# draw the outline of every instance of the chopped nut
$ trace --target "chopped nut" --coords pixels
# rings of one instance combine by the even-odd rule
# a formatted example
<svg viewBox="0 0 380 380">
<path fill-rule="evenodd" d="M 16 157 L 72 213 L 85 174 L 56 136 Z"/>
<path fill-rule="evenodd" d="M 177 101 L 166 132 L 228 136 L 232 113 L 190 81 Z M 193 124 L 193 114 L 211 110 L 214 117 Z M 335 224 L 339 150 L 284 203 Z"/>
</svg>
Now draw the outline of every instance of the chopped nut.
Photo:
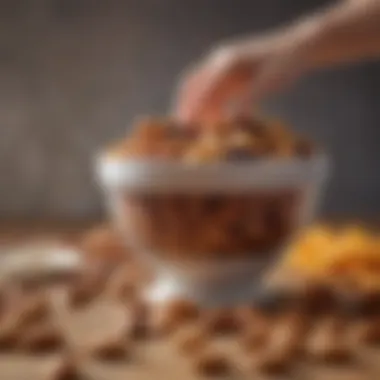
<svg viewBox="0 0 380 380">
<path fill-rule="evenodd" d="M 344 327 L 343 323 L 339 318 L 333 317 L 327 317 L 318 324 L 312 332 L 306 344 L 306 351 L 309 356 L 314 359 L 334 363 L 339 363 L 348 361 L 351 357 L 351 352 L 349 346 L 345 340 Z"/>
<path fill-rule="evenodd" d="M 185 326 L 179 330 L 175 338 L 178 347 L 180 351 L 186 354 L 192 354 L 198 352 L 206 346 L 208 337 L 206 332 L 198 325 L 189 325 Z"/>
<path fill-rule="evenodd" d="M 64 345 L 64 340 L 61 332 L 58 327 L 51 324 L 47 324 L 43 323 L 43 324 L 31 327 L 31 328 L 23 333 L 20 338 L 18 342 L 18 347 L 29 352 L 34 353 L 42 353 L 54 351 L 61 349 Z"/>
<path fill-rule="evenodd" d="M 200 374 L 206 376 L 223 376 L 229 373 L 231 369 L 230 364 L 227 358 L 223 355 L 218 352 L 208 351 L 210 352 L 204 352 L 196 358 L 195 365 L 196 371 Z"/>
</svg>

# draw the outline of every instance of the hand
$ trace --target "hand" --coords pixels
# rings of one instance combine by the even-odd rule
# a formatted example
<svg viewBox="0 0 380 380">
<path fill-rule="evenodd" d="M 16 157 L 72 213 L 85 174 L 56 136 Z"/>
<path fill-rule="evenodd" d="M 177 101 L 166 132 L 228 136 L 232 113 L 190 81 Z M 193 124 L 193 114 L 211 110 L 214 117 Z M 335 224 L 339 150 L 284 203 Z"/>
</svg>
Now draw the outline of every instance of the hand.
<svg viewBox="0 0 380 380">
<path fill-rule="evenodd" d="M 307 43 L 301 32 L 297 34 L 285 33 L 275 33 L 275 34 L 229 44 L 215 49 L 192 69 L 186 72 L 180 84 L 175 111 L 177 118 L 184 122 L 203 121 L 214 121 L 228 117 L 231 112 L 240 113 L 245 113 L 250 111 L 252 104 L 259 101 L 266 96 L 281 89 L 290 84 L 307 69 Z"/>
</svg>

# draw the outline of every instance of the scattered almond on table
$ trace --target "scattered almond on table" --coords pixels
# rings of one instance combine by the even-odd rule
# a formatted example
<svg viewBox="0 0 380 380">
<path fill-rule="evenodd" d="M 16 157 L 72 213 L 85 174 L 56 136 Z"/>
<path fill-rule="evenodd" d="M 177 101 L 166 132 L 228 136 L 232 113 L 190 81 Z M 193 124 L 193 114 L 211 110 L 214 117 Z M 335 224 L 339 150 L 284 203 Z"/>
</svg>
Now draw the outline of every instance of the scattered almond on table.
<svg viewBox="0 0 380 380">
<path fill-rule="evenodd" d="M 197 373 L 204 376 L 225 376 L 231 372 L 231 365 L 227 357 L 219 352 L 214 350 L 211 350 L 202 352 L 195 358 L 194 362 L 194 366 Z"/>
<path fill-rule="evenodd" d="M 352 356 L 351 348 L 346 336 L 344 322 L 340 317 L 329 316 L 318 322 L 312 329 L 312 331 L 306 344 L 306 353 L 311 359 L 331 363 L 337 363 L 348 362 Z"/>
<path fill-rule="evenodd" d="M 207 332 L 200 324 L 194 323 L 181 327 L 174 338 L 177 348 L 178 346 L 179 351 L 185 354 L 194 354 L 204 349 L 207 345 L 211 338 Z"/>
<path fill-rule="evenodd" d="M 31 327 L 24 331 L 19 339 L 17 343 L 18 348 L 23 351 L 28 352 L 32 354 L 39 353 L 50 353 L 61 349 L 65 347 L 65 340 L 61 331 L 58 326 L 50 322 L 44 322 Z"/>
</svg>

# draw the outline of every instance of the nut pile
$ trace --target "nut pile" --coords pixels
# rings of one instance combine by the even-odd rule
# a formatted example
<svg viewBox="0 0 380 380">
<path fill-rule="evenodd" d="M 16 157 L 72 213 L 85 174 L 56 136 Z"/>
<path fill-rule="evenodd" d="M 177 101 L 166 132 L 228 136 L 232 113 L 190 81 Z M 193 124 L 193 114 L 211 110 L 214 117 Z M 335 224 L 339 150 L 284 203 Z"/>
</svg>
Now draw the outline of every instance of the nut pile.
<svg viewBox="0 0 380 380">
<path fill-rule="evenodd" d="M 241 117 L 211 125 L 180 125 L 173 120 L 165 119 L 146 118 L 136 123 L 135 127 L 129 137 L 111 147 L 109 154 L 113 156 L 135 159 L 157 158 L 162 159 L 178 159 L 186 163 L 200 163 L 226 161 L 242 161 L 256 159 L 262 157 L 293 157 L 308 158 L 315 153 L 315 148 L 310 141 L 292 132 L 282 123 L 278 121 L 266 120 L 259 118 L 245 118 Z"/>
<path fill-rule="evenodd" d="M 251 194 L 228 195 L 162 194 L 158 195 L 128 194 L 124 196 L 123 206 L 125 210 L 122 214 L 123 226 L 127 226 L 126 234 L 134 237 L 147 251 L 152 251 L 156 254 L 173 258 L 228 258 L 253 254 L 265 254 L 276 249 L 293 230 L 297 224 L 299 205 L 302 195 L 300 191 L 292 189 L 283 189 L 273 192 L 258 192 Z"/>
</svg>

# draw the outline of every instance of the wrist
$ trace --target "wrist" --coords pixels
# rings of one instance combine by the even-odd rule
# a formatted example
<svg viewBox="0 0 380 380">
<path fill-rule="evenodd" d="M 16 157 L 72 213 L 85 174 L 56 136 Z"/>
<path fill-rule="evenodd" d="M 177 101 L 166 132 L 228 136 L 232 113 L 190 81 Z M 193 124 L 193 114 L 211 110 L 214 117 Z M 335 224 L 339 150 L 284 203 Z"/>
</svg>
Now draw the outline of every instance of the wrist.
<svg viewBox="0 0 380 380">
<path fill-rule="evenodd" d="M 294 49 L 298 51 L 303 62 L 304 70 L 314 70 L 320 68 L 321 64 L 321 56 L 323 56 L 324 46 L 328 33 L 328 20 L 321 14 L 300 21 L 295 24 L 290 26 L 285 37 L 289 40 L 288 44 L 292 45 Z"/>
</svg>

